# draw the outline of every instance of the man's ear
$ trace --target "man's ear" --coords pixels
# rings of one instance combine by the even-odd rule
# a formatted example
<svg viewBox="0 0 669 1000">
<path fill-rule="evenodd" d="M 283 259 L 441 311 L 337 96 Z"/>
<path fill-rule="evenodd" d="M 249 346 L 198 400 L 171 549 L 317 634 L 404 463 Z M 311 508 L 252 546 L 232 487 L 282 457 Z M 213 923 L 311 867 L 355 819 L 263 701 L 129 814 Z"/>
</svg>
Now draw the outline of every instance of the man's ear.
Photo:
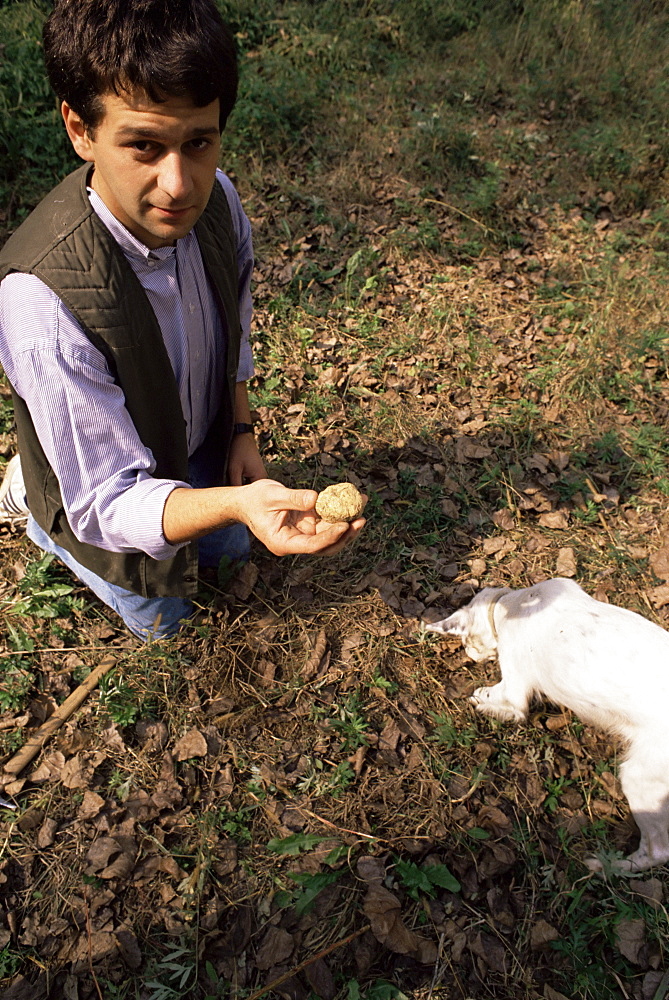
<svg viewBox="0 0 669 1000">
<path fill-rule="evenodd" d="M 88 162 L 93 162 L 95 158 L 94 156 L 91 138 L 82 119 L 64 100 L 61 105 L 61 111 L 67 132 L 76 153 L 84 160 Z"/>
</svg>

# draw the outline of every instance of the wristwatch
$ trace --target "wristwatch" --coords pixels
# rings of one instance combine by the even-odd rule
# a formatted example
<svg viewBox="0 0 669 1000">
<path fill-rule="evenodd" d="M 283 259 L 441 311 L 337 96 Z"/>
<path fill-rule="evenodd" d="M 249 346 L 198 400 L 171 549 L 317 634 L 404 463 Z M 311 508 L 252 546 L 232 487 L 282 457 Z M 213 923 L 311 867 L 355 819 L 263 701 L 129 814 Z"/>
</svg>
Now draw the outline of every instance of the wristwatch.
<svg viewBox="0 0 669 1000">
<path fill-rule="evenodd" d="M 236 435 L 248 433 L 254 433 L 254 429 L 253 424 L 249 423 L 236 423 L 233 427 L 233 435 Z"/>
</svg>

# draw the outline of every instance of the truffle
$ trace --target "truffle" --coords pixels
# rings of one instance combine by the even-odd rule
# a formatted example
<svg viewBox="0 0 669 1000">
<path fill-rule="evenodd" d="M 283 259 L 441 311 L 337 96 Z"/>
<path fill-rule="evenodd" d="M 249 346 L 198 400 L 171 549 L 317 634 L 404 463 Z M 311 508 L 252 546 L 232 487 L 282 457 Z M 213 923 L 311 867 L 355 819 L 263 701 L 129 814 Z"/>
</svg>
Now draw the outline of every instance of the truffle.
<svg viewBox="0 0 669 1000">
<path fill-rule="evenodd" d="M 365 499 L 353 484 L 347 482 L 332 485 L 320 492 L 316 501 L 315 508 L 318 515 L 324 520 L 330 522 L 353 521 L 360 515 L 365 505 Z"/>
</svg>

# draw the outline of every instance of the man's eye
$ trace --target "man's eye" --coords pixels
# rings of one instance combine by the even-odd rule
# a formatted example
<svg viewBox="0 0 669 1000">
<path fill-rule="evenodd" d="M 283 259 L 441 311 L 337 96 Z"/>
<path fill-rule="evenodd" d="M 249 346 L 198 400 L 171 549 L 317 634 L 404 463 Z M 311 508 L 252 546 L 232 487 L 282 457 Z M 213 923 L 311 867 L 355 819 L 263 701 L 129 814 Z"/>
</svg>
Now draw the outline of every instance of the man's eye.
<svg viewBox="0 0 669 1000">
<path fill-rule="evenodd" d="M 211 144 L 210 140 L 203 138 L 198 138 L 191 141 L 191 147 L 196 151 L 203 151 L 207 149 Z"/>
<path fill-rule="evenodd" d="M 132 148 L 140 153 L 147 153 L 151 152 L 153 148 L 153 144 L 146 140 L 138 140 L 130 144 Z"/>
</svg>

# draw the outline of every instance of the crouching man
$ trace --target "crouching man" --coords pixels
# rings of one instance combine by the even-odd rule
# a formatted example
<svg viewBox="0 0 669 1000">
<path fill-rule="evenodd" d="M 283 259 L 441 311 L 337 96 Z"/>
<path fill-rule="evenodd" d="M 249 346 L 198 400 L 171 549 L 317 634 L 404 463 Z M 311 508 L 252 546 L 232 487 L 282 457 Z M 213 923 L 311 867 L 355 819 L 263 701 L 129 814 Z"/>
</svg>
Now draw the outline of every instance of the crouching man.
<svg viewBox="0 0 669 1000">
<path fill-rule="evenodd" d="M 245 382 L 254 373 L 250 347 L 252 248 L 249 224 L 231 181 L 217 167 L 221 134 L 236 99 L 237 71 L 233 42 L 212 0 L 57 0 L 44 29 L 44 56 L 71 143 L 84 164 L 47 195 L 0 252 L 0 360 L 12 387 L 20 455 L 10 462 L 0 493 L 0 517 L 27 518 L 27 534 L 41 549 L 55 554 L 142 638 L 171 636 L 191 614 L 199 565 L 216 566 L 223 555 L 242 560 L 248 556 L 248 529 L 275 554 L 334 554 L 359 533 L 365 521 L 329 525 L 315 517 L 313 490 L 292 490 L 267 478 L 253 433 Z"/>
</svg>

